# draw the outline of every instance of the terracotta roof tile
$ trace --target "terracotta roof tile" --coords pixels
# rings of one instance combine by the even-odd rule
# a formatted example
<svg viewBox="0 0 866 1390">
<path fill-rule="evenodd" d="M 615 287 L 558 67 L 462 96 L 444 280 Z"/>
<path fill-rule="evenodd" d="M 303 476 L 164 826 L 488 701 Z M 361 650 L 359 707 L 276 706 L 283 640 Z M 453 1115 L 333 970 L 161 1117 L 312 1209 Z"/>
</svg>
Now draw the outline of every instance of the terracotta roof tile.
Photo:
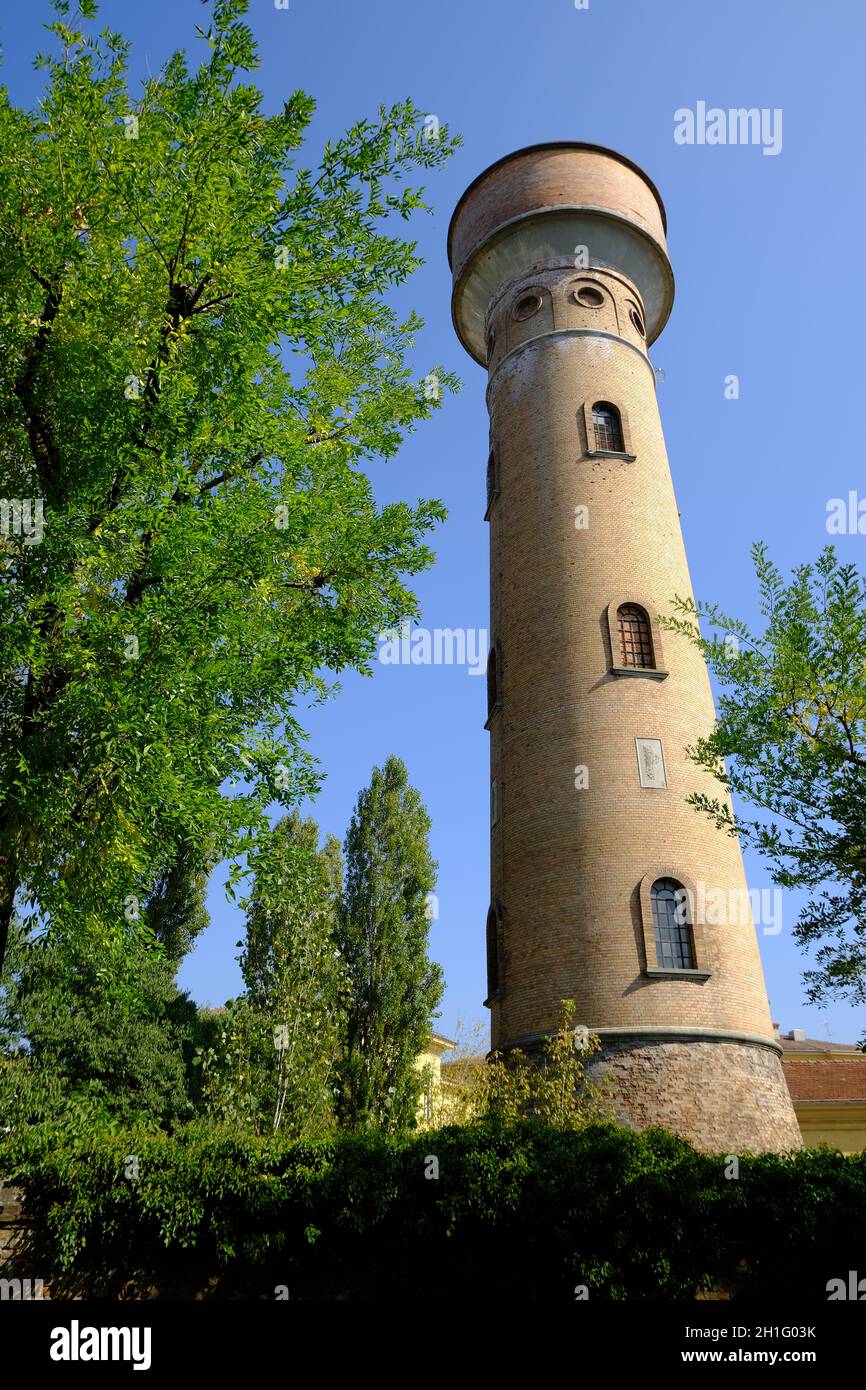
<svg viewBox="0 0 866 1390">
<path fill-rule="evenodd" d="M 866 1053 L 854 1053 L 847 1055 L 806 1059 L 783 1058 L 783 1066 L 792 1101 L 858 1101 L 866 1103 Z"/>
</svg>

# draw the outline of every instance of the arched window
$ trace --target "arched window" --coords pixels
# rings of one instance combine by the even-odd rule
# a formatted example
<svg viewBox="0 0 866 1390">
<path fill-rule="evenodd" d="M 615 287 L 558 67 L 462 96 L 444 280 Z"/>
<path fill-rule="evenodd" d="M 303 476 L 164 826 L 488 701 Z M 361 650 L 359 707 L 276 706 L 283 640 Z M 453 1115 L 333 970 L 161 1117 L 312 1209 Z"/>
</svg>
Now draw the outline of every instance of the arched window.
<svg viewBox="0 0 866 1390">
<path fill-rule="evenodd" d="M 492 998 L 499 993 L 501 986 L 501 972 L 499 926 L 499 916 L 495 907 L 491 907 L 488 913 L 486 929 L 487 963 L 487 987 L 488 999 Z"/>
<path fill-rule="evenodd" d="M 624 604 L 617 609 L 617 616 L 620 651 L 620 663 L 623 668 L 653 669 L 655 665 L 651 627 L 648 615 L 643 608 L 635 604 Z"/>
<path fill-rule="evenodd" d="M 495 449 L 491 449 L 488 458 L 486 478 L 486 508 L 485 519 L 489 518 L 492 505 L 499 493 L 498 460 Z"/>
<path fill-rule="evenodd" d="M 496 644 L 490 648 L 487 661 L 487 690 L 488 720 L 501 705 L 499 657 Z"/>
<path fill-rule="evenodd" d="M 623 434 L 620 414 L 617 407 L 608 402 L 596 402 L 592 408 L 592 421 L 595 438 L 595 449 L 609 452 L 624 453 Z"/>
<path fill-rule="evenodd" d="M 682 884 L 672 878 L 661 878 L 654 882 L 651 889 L 651 898 L 657 965 L 661 969 L 695 969 L 695 959 L 687 893 Z"/>
</svg>

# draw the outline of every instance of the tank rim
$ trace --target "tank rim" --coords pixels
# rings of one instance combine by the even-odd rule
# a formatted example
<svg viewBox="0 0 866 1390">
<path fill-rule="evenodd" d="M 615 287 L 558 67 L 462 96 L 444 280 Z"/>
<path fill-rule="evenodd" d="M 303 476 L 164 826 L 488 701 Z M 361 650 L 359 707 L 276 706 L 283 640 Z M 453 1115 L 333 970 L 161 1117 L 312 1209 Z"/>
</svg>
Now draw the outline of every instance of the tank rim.
<svg viewBox="0 0 866 1390">
<path fill-rule="evenodd" d="M 667 236 L 667 221 L 665 207 L 658 189 L 653 181 L 637 163 L 613 148 L 586 142 L 562 141 L 542 142 L 522 147 L 499 158 L 482 170 L 469 184 L 459 199 L 450 219 L 447 236 L 447 250 L 449 265 L 453 270 L 452 243 L 456 222 L 465 203 L 479 184 L 492 172 L 514 159 L 528 154 L 559 149 L 592 151 L 613 158 L 637 174 L 649 188 L 656 200 L 660 211 L 663 229 Z"/>
</svg>

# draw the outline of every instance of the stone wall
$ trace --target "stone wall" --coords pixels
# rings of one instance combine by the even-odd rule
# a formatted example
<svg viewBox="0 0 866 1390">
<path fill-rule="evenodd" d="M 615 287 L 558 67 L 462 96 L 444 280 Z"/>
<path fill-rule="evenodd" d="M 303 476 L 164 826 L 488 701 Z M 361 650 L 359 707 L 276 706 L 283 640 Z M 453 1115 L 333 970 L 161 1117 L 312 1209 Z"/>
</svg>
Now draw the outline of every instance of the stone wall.
<svg viewBox="0 0 866 1390">
<path fill-rule="evenodd" d="M 34 1267 L 29 1249 L 30 1229 L 23 1215 L 22 1206 L 22 1195 L 19 1189 L 0 1183 L 0 1280 L 19 1281 L 17 1288 L 7 1283 L 0 1294 L 0 1299 L 40 1299 L 50 1297 L 49 1281 L 43 1278 Z"/>
<path fill-rule="evenodd" d="M 621 1122 L 639 1130 L 657 1124 L 678 1133 L 704 1151 L 734 1154 L 769 1151 L 782 1152 L 802 1147 L 802 1139 L 791 1102 L 779 1055 L 770 1048 L 743 1042 L 685 1039 L 681 1041 L 639 1039 L 603 1040 L 602 1052 L 586 1070 L 597 1081 L 604 1073 L 613 1081 L 616 1116 Z"/>
</svg>

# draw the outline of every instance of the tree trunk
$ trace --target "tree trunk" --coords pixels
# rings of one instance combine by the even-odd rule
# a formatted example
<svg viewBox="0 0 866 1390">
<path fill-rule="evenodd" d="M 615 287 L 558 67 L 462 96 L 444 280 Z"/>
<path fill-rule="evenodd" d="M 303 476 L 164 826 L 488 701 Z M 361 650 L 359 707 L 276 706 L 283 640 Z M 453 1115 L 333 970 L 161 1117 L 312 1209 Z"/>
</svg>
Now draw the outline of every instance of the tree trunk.
<svg viewBox="0 0 866 1390">
<path fill-rule="evenodd" d="M 2 979 L 4 962 L 8 943 L 9 931 L 14 912 L 15 899 L 18 886 L 18 867 L 16 855 L 11 855 L 3 863 L 0 875 L 0 979 Z"/>
</svg>

